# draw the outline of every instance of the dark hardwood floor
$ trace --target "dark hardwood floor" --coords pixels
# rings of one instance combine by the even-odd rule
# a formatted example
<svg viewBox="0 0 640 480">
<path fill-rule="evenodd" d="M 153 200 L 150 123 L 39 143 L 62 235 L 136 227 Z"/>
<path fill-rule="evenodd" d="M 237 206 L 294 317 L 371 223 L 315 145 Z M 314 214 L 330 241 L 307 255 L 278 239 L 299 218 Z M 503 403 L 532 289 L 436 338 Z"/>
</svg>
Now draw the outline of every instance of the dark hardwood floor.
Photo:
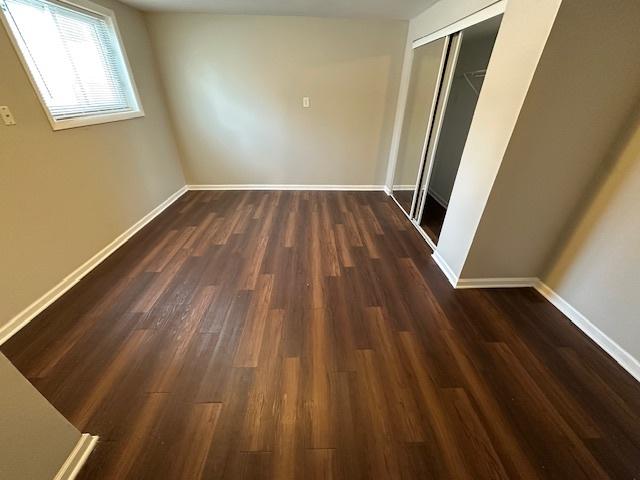
<svg viewBox="0 0 640 480">
<path fill-rule="evenodd" d="M 244 478 L 437 479 L 535 478 L 568 479 L 640 479 L 640 385 L 532 289 L 490 290 L 453 290 L 430 257 L 430 251 L 391 199 L 382 193 L 311 192 L 228 192 L 189 192 L 1 348 L 4 353 L 65 416 L 82 431 L 100 435 L 98 446 L 80 476 L 85 479 L 240 479 Z"/>
<path fill-rule="evenodd" d="M 413 202 L 414 190 L 397 190 L 393 192 L 393 194 L 397 201 L 408 214 L 411 212 L 412 202 Z"/>
</svg>

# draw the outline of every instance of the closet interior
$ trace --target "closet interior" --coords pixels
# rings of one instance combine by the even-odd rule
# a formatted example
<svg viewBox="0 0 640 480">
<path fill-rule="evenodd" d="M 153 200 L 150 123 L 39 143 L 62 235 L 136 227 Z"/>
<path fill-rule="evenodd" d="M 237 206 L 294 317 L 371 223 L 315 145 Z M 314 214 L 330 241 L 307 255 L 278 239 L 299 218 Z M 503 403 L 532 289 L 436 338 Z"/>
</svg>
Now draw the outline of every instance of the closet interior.
<svg viewBox="0 0 640 480">
<path fill-rule="evenodd" d="M 433 248 L 437 246 L 466 141 L 500 25 L 502 14 L 471 26 L 461 31 L 442 36 L 428 43 L 416 42 L 413 51 L 413 59 L 408 93 L 391 195 Z"/>
</svg>

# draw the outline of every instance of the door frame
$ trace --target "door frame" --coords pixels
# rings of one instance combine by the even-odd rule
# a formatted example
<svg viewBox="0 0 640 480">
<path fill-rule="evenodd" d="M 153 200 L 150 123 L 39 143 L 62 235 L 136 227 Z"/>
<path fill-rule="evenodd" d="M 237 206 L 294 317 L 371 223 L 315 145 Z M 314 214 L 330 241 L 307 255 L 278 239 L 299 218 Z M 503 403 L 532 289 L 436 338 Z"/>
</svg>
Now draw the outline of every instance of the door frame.
<svg viewBox="0 0 640 480">
<path fill-rule="evenodd" d="M 436 40 L 445 36 L 459 32 L 467 28 L 504 13 L 506 9 L 507 0 L 501 0 L 480 10 L 438 30 L 432 33 L 414 40 L 412 44 L 413 49 Z"/>
</svg>

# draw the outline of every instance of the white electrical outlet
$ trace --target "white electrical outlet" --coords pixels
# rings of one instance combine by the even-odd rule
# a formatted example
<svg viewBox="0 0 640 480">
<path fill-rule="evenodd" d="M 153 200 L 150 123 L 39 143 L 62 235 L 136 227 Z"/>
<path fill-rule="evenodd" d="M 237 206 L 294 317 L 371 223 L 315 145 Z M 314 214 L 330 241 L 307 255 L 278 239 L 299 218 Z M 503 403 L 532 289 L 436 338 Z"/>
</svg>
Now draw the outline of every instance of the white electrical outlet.
<svg viewBox="0 0 640 480">
<path fill-rule="evenodd" d="M 303 97 L 303 107 L 305 108 L 309 108 L 310 106 L 310 97 Z"/>
<path fill-rule="evenodd" d="M 0 118 L 1 116 L 4 123 L 4 124 L 8 126 L 15 125 L 16 123 L 10 110 L 8 106 L 0 106 Z"/>
</svg>

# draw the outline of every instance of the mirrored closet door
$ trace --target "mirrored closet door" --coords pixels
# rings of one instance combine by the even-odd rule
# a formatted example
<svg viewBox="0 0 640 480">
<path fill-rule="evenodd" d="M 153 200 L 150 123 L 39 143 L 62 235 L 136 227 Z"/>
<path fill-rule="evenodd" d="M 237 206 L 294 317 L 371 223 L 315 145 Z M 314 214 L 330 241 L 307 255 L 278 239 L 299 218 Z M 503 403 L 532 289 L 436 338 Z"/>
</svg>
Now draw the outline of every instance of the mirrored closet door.
<svg viewBox="0 0 640 480">
<path fill-rule="evenodd" d="M 428 134 L 432 125 L 432 121 L 442 80 L 442 73 L 445 67 L 450 41 L 449 37 L 444 37 L 433 42 L 414 49 L 414 54 L 409 88 L 393 184 L 393 196 L 407 215 L 411 215 L 417 186 L 427 145 Z"/>
<path fill-rule="evenodd" d="M 434 249 L 438 242 L 469 130 L 502 17 L 497 15 L 464 29 L 415 48 L 409 87 L 392 190 L 392 196 Z"/>
<path fill-rule="evenodd" d="M 412 216 L 419 225 L 424 210 L 424 206 L 428 196 L 428 186 L 434 163 L 434 155 L 437 148 L 451 90 L 463 36 L 462 32 L 454 33 L 450 38 L 450 46 L 444 71 L 443 72 L 441 85 L 433 117 L 431 130 L 426 143 L 427 147 L 425 151 L 423 171 L 419 180 L 416 198 L 416 206 Z"/>
<path fill-rule="evenodd" d="M 447 87 L 439 99 L 425 163 L 428 165 L 429 171 L 423 175 L 423 180 L 420 191 L 420 202 L 415 219 L 422 230 L 434 244 L 438 242 L 469 131 L 502 17 L 497 16 L 472 26 L 461 32 L 455 53 L 450 56 L 451 61 L 447 64 L 444 83 Z"/>
</svg>

